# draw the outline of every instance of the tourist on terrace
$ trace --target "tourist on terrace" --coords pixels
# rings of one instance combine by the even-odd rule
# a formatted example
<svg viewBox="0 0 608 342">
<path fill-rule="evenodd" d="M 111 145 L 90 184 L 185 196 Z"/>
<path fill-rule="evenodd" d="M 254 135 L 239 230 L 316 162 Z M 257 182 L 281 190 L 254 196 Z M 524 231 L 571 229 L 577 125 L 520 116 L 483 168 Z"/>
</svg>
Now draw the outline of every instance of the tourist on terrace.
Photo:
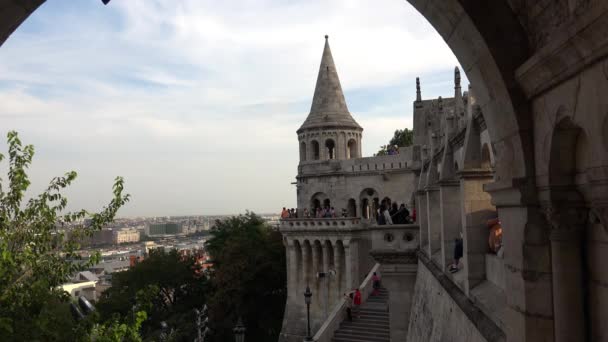
<svg viewBox="0 0 608 342">
<path fill-rule="evenodd" d="M 391 216 L 389 212 L 388 207 L 386 204 L 382 204 L 384 205 L 381 205 L 381 213 L 384 218 L 384 220 L 385 224 L 390 225 L 394 224 L 393 223 Z"/>
<path fill-rule="evenodd" d="M 353 307 L 352 312 L 353 310 L 353 316 L 355 316 L 358 318 L 360 318 L 360 307 L 362 303 L 362 296 L 360 291 L 357 287 L 357 289 L 355 289 L 353 301 Z"/>
<path fill-rule="evenodd" d="M 353 300 L 353 292 L 348 292 L 350 293 L 344 293 L 344 297 L 348 321 L 352 321 L 353 320 L 352 316 Z"/>
<path fill-rule="evenodd" d="M 310 214 L 307 208 L 304 208 L 303 213 L 304 218 L 309 218 L 310 216 Z"/>
<path fill-rule="evenodd" d="M 318 218 L 324 217 L 322 215 L 322 213 L 321 208 L 319 207 L 316 208 L 316 213 L 315 217 Z"/>
<path fill-rule="evenodd" d="M 336 217 L 336 213 L 334 207 L 331 207 L 330 212 L 330 217 L 334 218 Z"/>
<path fill-rule="evenodd" d="M 281 218 L 284 219 L 289 218 L 289 216 L 290 216 L 288 211 L 284 206 L 283 209 L 281 213 Z"/>
<path fill-rule="evenodd" d="M 453 273 L 457 272 L 459 269 L 459 261 L 463 256 L 463 239 L 462 232 L 460 232 L 460 238 L 455 239 L 454 256 L 454 262 L 453 264 L 449 266 L 449 270 L 452 274 Z"/>
<path fill-rule="evenodd" d="M 345 217 L 343 218 L 347 217 L 347 211 L 344 207 L 342 210 L 342 217 Z"/>
<path fill-rule="evenodd" d="M 380 278 L 375 271 L 372 276 L 372 282 L 373 290 L 372 295 L 377 295 L 380 288 Z"/>
</svg>

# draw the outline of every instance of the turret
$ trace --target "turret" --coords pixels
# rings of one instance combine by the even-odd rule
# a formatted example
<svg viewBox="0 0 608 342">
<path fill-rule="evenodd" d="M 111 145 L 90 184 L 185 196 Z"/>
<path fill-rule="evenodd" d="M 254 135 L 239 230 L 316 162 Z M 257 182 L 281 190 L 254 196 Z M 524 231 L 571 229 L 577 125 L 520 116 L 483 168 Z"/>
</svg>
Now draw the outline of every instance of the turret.
<svg viewBox="0 0 608 342">
<path fill-rule="evenodd" d="M 300 144 L 300 162 L 307 162 L 319 160 L 346 159 L 361 157 L 361 141 L 363 128 L 357 123 L 349 112 L 328 41 L 329 36 L 325 35 L 325 43 L 310 112 L 307 118 L 297 132 Z"/>
</svg>

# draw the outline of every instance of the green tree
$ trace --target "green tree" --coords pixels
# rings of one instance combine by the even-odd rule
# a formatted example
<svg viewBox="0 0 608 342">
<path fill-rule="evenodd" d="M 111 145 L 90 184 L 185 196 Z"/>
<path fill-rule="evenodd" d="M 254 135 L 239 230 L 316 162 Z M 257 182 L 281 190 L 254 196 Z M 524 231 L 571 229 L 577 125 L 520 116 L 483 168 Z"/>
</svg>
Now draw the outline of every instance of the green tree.
<svg viewBox="0 0 608 342">
<path fill-rule="evenodd" d="M 376 155 L 380 156 L 388 154 L 388 150 L 390 146 L 406 147 L 413 145 L 413 138 L 414 134 L 413 130 L 406 128 L 403 129 L 397 129 L 394 133 L 393 137 L 390 140 L 388 145 L 384 145 L 380 147 L 380 149 Z"/>
<path fill-rule="evenodd" d="M 31 165 L 34 154 L 34 147 L 30 145 L 23 146 L 16 132 L 10 131 L 7 136 L 9 161 L 8 166 L 7 182 L 0 180 L 0 341 L 42 341 L 77 340 L 77 328 L 66 310 L 69 296 L 57 287 L 67 281 L 71 275 L 98 262 L 99 254 L 93 255 L 89 260 L 78 262 L 80 258 L 76 251 L 80 248 L 79 241 L 84 237 L 89 236 L 95 231 L 112 222 L 117 212 L 129 199 L 129 195 L 123 195 L 123 178 L 116 178 L 113 190 L 113 197 L 109 204 L 98 213 L 91 214 L 84 210 L 64 213 L 68 200 L 60 193 L 75 180 L 77 175 L 73 171 L 52 179 L 45 191 L 27 201 L 23 200 L 30 183 L 26 170 Z M 89 223 L 85 226 L 84 219 L 89 219 Z M 0 161 L 5 157 L 0 154 Z"/>
<path fill-rule="evenodd" d="M 210 231 L 211 237 L 207 242 L 206 247 L 212 259 L 213 265 L 211 276 L 214 291 L 209 303 L 209 312 L 214 341 L 229 341 L 233 339 L 232 329 L 235 325 L 239 316 L 241 316 L 247 329 L 246 340 L 252 342 L 276 341 L 280 332 L 286 297 L 286 275 L 285 252 L 281 234 L 269 226 L 259 216 L 249 212 L 243 215 L 216 221 L 216 226 Z"/>
<path fill-rule="evenodd" d="M 143 335 L 145 339 L 156 338 L 160 333 L 160 321 L 166 321 L 168 325 L 176 330 L 175 339 L 179 340 L 192 341 L 195 336 L 195 327 L 194 308 L 200 308 L 204 305 L 207 291 L 207 282 L 195 255 L 181 255 L 177 250 L 173 249 L 167 252 L 162 249 L 156 249 L 151 251 L 148 257 L 143 261 L 126 271 L 114 274 L 112 281 L 112 286 L 103 293 L 97 305 L 102 321 L 111 322 L 118 317 L 128 318 L 135 306 L 149 313 L 149 319 L 142 324 Z"/>
</svg>

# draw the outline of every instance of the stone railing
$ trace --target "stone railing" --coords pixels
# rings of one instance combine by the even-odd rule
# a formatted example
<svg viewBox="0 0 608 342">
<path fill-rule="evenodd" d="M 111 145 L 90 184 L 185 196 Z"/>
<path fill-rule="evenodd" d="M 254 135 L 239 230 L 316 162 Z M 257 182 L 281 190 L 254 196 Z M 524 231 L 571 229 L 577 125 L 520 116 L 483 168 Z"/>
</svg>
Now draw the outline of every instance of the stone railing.
<svg viewBox="0 0 608 342">
<path fill-rule="evenodd" d="M 363 227 L 361 218 L 357 217 L 345 218 L 304 218 L 282 219 L 280 222 L 280 231 L 292 231 L 296 230 L 299 231 L 336 230 L 345 230 L 362 229 Z"/>
<path fill-rule="evenodd" d="M 344 298 L 341 298 L 334 307 L 325 321 L 317 332 L 313 337 L 313 341 L 318 342 L 331 342 L 334 335 L 335 331 L 339 329 L 340 323 L 346 319 L 346 303 Z M 378 271 L 380 267 L 380 264 L 375 264 L 359 287 L 361 292 L 363 301 L 367 300 L 373 289 L 371 280 L 373 273 Z"/>
</svg>

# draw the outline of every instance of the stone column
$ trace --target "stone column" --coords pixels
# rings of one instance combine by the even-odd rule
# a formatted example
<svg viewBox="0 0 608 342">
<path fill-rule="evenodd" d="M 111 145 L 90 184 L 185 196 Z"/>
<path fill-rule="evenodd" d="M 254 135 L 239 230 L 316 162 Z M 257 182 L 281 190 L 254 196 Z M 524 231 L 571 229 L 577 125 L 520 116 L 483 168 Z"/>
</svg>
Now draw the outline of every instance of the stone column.
<svg viewBox="0 0 608 342">
<path fill-rule="evenodd" d="M 429 244 L 429 254 L 431 259 L 438 264 L 441 264 L 440 260 L 441 256 L 441 216 L 440 207 L 439 188 L 435 186 L 429 186 L 426 188 L 427 210 L 427 220 Z"/>
<path fill-rule="evenodd" d="M 418 224 L 420 228 L 420 250 L 429 256 L 430 253 L 428 233 L 428 218 L 427 205 L 426 192 L 422 190 L 418 190 L 416 193 L 416 205 L 417 215 L 416 219 Z"/>
<path fill-rule="evenodd" d="M 304 288 L 308 285 L 310 285 L 310 261 L 309 263 L 310 255 L 310 245 L 305 242 L 301 244 L 302 252 L 302 284 L 299 284 Z"/>
<path fill-rule="evenodd" d="M 349 243 L 344 245 L 345 264 L 346 268 L 345 274 L 346 284 L 347 289 L 351 289 L 355 287 L 355 285 L 353 285 L 353 275 L 352 271 L 353 263 L 353 259 L 352 255 L 353 251 L 351 247 L 352 247 L 350 241 Z"/>
<path fill-rule="evenodd" d="M 452 180 L 442 180 L 440 183 L 440 200 L 441 244 L 442 263 L 441 266 L 443 271 L 447 271 L 447 266 L 453 262 L 455 246 L 455 240 L 460 238 L 461 226 L 460 213 L 461 215 L 461 203 L 459 194 L 460 190 L 458 181 Z"/>
<path fill-rule="evenodd" d="M 550 234 L 553 278 L 553 299 L 555 330 L 555 342 L 587 341 L 585 321 L 584 288 L 583 260 L 584 222 L 587 216 L 585 212 L 576 208 L 563 207 L 558 209 L 550 208 L 546 209 L 547 218 L 553 228 Z"/>
<path fill-rule="evenodd" d="M 322 301 L 323 296 L 320 290 L 321 284 L 317 277 L 317 273 L 320 272 L 319 267 L 319 263 L 321 255 L 317 245 L 313 242 L 311 245 L 312 257 L 312 273 L 311 280 L 314 284 L 311 284 L 311 290 L 314 291 L 313 298 L 313 304 L 316 312 L 320 312 L 320 310 L 323 306 Z"/>
<path fill-rule="evenodd" d="M 477 169 L 473 170 L 464 170 L 457 173 L 460 183 L 461 218 L 464 244 L 463 247 L 463 259 L 464 271 L 466 275 L 464 287 L 464 291 L 468 294 L 471 289 L 486 279 L 485 269 L 485 255 L 488 250 L 488 244 L 489 230 L 486 224 L 487 220 L 497 216 L 496 208 L 492 205 L 490 194 L 484 191 L 483 185 L 492 181 L 493 175 L 492 171 Z"/>
<path fill-rule="evenodd" d="M 330 258 L 329 249 L 333 247 L 327 245 L 326 243 L 322 243 L 322 255 L 323 271 L 327 274 L 323 281 L 322 285 L 323 289 L 320 291 L 323 295 L 323 300 L 322 300 L 324 307 L 324 311 L 328 314 L 331 310 L 331 287 L 332 281 L 331 277 L 328 273 L 330 269 Z"/>
<path fill-rule="evenodd" d="M 338 298 L 341 291 L 341 281 L 344 277 L 344 270 L 342 269 L 341 258 L 343 258 L 343 252 L 340 247 L 339 243 L 335 243 L 333 246 L 334 254 L 333 252 L 334 260 L 334 267 L 336 272 L 333 280 L 334 282 L 333 284 L 334 290 Z"/>
<path fill-rule="evenodd" d="M 388 304 L 390 331 L 390 341 L 407 341 L 408 327 L 408 323 L 410 320 L 412 301 L 414 296 L 417 270 L 417 260 L 416 251 L 372 250 L 371 255 L 376 261 L 381 264 L 380 270 L 381 282 L 382 286 L 388 291 L 389 299 Z"/>
<path fill-rule="evenodd" d="M 497 183 L 484 184 L 484 190 L 490 193 L 492 197 L 492 201 L 496 206 L 503 229 L 503 239 L 505 274 L 505 286 L 508 290 L 506 297 L 508 306 L 505 316 L 505 333 L 507 337 L 507 342 L 522 342 L 553 341 L 554 332 L 552 290 L 551 257 L 549 238 L 549 228 L 539 209 L 537 198 L 537 188 L 526 179 L 516 179 Z"/>
</svg>

